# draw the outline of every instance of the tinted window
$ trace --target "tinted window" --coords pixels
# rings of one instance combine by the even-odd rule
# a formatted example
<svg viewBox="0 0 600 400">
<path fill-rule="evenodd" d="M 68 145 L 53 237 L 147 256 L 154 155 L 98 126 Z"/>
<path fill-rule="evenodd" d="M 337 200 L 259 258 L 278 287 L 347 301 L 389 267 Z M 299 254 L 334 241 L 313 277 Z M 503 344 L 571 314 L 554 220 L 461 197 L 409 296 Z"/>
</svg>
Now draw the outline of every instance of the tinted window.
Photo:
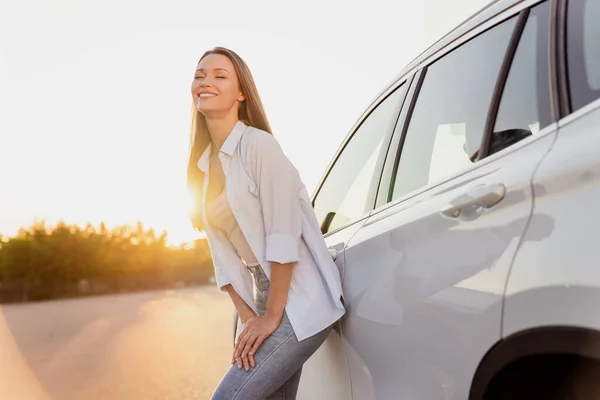
<svg viewBox="0 0 600 400">
<path fill-rule="evenodd" d="M 406 90 L 404 85 L 379 104 L 359 127 L 345 147 L 331 169 L 316 197 L 314 207 L 318 219 L 321 225 L 329 213 L 336 213 L 327 231 L 331 231 L 348 223 L 360 217 L 372 209 L 373 204 L 368 204 L 369 192 L 372 182 L 379 179 L 380 170 L 376 168 L 377 161 L 381 156 L 384 139 L 394 126 L 396 121 L 400 106 Z"/>
<path fill-rule="evenodd" d="M 393 189 L 393 200 L 410 192 L 432 183 L 438 182 L 462 169 L 472 165 L 470 158 L 478 152 L 481 144 L 486 118 L 505 52 L 516 22 L 514 17 L 471 40 L 434 63 L 427 70 L 409 125 L 404 142 Z"/>
<path fill-rule="evenodd" d="M 573 110 L 579 109 L 600 97 L 600 0 L 570 0 L 568 4 L 567 19 L 568 26 L 567 43 L 567 57 L 569 73 L 569 79 L 571 90 L 571 101 Z"/>
<path fill-rule="evenodd" d="M 507 77 L 496 120 L 490 150 L 490 155 L 532 134 L 537 134 L 540 130 L 551 123 L 549 86 L 548 77 L 548 37 L 550 6 L 548 1 L 532 9 L 523 31 Z"/>
</svg>

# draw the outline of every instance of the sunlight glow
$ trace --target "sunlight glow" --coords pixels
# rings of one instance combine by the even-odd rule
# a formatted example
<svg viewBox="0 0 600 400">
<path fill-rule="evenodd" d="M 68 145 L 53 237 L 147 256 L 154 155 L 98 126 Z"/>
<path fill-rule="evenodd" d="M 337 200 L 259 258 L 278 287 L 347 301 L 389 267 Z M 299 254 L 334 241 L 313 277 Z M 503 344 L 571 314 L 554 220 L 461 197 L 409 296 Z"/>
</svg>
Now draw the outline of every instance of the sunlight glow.
<svg viewBox="0 0 600 400">
<path fill-rule="evenodd" d="M 340 143 L 374 97 L 422 50 L 488 1 L 481 0 L 368 3 L 332 2 L 290 5 L 294 10 L 274 19 L 272 12 L 283 12 L 279 3 L 272 0 L 256 3 L 237 1 L 227 7 L 237 10 L 226 18 L 206 18 L 199 24 L 200 16 L 222 14 L 221 4 L 182 0 L 152 4 L 138 0 L 119 2 L 49 2 L 35 0 L 10 3 L 10 16 L 0 22 L 0 36 L 12 39 L 0 43 L 0 172 L 0 234 L 11 235 L 36 218 L 53 222 L 60 220 L 81 225 L 89 221 L 96 225 L 103 221 L 109 226 L 143 222 L 145 226 L 169 232 L 169 242 L 174 245 L 204 236 L 192 230 L 188 217 L 192 202 L 185 184 L 190 122 L 190 85 L 196 62 L 203 51 L 216 45 L 232 47 L 246 60 L 252 70 L 275 135 L 312 192 Z"/>
</svg>

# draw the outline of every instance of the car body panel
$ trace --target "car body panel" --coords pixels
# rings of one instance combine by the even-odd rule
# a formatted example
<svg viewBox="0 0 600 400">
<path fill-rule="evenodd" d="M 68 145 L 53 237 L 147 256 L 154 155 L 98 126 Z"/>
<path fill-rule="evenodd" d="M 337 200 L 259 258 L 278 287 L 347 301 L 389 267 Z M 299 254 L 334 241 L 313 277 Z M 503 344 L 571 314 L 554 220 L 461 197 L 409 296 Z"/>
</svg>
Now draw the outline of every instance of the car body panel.
<svg viewBox="0 0 600 400">
<path fill-rule="evenodd" d="M 548 326 L 567 326 L 585 328 L 600 331 L 600 314 L 597 309 L 600 302 L 600 269 L 598 263 L 598 256 L 600 249 L 597 230 L 600 224 L 600 112 L 600 99 L 559 122 L 559 133 L 555 143 L 535 174 L 533 185 L 535 193 L 534 217 L 526 232 L 513 266 L 507 286 L 503 330 L 503 335 L 507 336 L 527 329 Z M 531 241 L 543 228 L 535 216 L 543 215 L 552 217 L 553 231 L 543 241 Z"/>
<path fill-rule="evenodd" d="M 501 337 L 502 304 L 505 285 L 520 237 L 525 230 L 533 206 L 531 182 L 534 171 L 554 140 L 555 126 L 551 126 L 540 134 L 490 157 L 459 176 L 402 200 L 374 214 L 350 241 L 346 254 L 346 272 L 344 282 L 347 311 L 342 323 L 354 395 L 358 399 L 392 398 L 463 399 L 468 397 L 471 381 L 479 362 L 485 354 Z M 457 218 L 449 218 L 439 212 L 475 186 L 504 184 L 507 192 L 501 202 L 486 211 L 475 209 Z"/>
</svg>

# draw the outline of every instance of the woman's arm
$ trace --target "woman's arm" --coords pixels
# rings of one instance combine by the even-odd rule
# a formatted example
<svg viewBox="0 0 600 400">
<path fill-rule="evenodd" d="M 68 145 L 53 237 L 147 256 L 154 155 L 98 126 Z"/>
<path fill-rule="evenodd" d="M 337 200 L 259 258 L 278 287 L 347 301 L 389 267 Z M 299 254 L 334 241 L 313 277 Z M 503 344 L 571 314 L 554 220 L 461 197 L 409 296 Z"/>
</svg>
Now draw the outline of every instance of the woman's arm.
<svg viewBox="0 0 600 400">
<path fill-rule="evenodd" d="M 224 288 L 228 293 L 236 309 L 241 321 L 243 324 L 251 318 L 256 316 L 253 311 L 234 289 L 232 285 L 228 283 Z"/>
<path fill-rule="evenodd" d="M 291 263 L 282 264 L 277 262 L 271 262 L 271 278 L 266 310 L 265 318 L 273 318 L 277 325 L 277 327 L 280 323 L 286 306 L 293 270 L 293 264 Z"/>
</svg>

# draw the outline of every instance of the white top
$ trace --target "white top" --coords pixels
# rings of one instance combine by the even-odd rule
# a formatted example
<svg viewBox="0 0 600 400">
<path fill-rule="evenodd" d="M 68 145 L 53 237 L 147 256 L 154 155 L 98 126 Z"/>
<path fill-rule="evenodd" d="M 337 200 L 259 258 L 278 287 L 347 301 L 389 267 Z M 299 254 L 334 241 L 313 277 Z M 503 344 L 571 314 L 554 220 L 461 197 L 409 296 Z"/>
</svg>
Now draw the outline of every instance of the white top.
<svg viewBox="0 0 600 400">
<path fill-rule="evenodd" d="M 213 229 L 218 229 L 225 234 L 246 266 L 253 266 L 260 265 L 251 249 L 236 220 L 229 205 L 225 189 L 219 196 L 207 203 L 206 208 L 207 221 Z"/>
<path fill-rule="evenodd" d="M 299 341 L 319 332 L 341 318 L 345 311 L 342 301 L 342 288 L 340 274 L 328 251 L 306 189 L 296 169 L 285 155 L 275 138 L 267 132 L 247 126 L 239 120 L 220 149 L 219 157 L 225 177 L 225 192 L 230 206 L 240 228 L 267 277 L 271 277 L 271 262 L 295 263 L 285 311 Z M 221 288 L 230 283 L 243 300 L 256 312 L 251 274 L 240 259 L 234 247 L 222 231 L 212 228 L 206 218 L 206 190 L 208 186 L 209 158 L 213 147 L 209 145 L 199 160 L 198 166 L 205 175 L 203 195 L 203 219 L 209 246 L 213 260 L 217 285 Z"/>
</svg>

